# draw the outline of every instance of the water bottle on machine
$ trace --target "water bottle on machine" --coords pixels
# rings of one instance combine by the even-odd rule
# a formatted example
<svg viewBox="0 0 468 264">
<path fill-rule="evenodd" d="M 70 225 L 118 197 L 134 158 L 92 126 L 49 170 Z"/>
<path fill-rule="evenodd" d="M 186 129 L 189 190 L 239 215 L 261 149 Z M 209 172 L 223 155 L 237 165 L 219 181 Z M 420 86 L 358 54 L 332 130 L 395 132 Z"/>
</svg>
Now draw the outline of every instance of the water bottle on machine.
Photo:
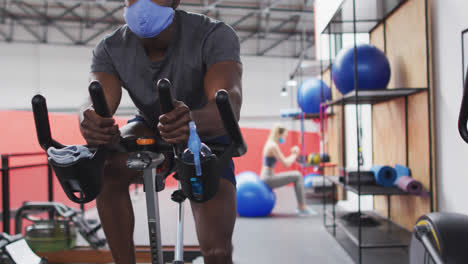
<svg viewBox="0 0 468 264">
<path fill-rule="evenodd" d="M 188 148 L 184 150 L 183 156 L 183 160 L 186 162 L 195 164 L 195 174 L 190 180 L 192 188 L 192 192 L 195 198 L 202 199 L 203 195 L 202 167 L 201 164 L 203 159 L 211 155 L 212 153 L 210 148 L 206 144 L 202 143 L 196 131 L 196 127 L 195 122 L 191 121 L 189 124 L 190 132 L 188 143 Z"/>
</svg>

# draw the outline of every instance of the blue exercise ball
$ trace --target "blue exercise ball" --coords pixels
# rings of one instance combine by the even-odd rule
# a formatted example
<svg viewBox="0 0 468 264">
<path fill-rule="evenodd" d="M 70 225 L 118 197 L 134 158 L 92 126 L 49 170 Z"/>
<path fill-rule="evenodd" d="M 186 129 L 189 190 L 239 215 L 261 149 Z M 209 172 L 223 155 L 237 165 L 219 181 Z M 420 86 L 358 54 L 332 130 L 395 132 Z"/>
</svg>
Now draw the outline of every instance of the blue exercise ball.
<svg viewBox="0 0 468 264">
<path fill-rule="evenodd" d="M 311 78 L 304 81 L 299 87 L 297 93 L 297 98 L 298 104 L 301 108 L 303 112 L 308 113 L 320 113 L 320 104 L 330 99 L 331 97 L 331 91 L 327 84 L 324 83 L 321 79 L 315 78 Z"/>
<path fill-rule="evenodd" d="M 255 172 L 251 171 L 245 171 L 236 175 L 236 183 L 239 184 L 246 181 L 258 181 L 259 179 L 259 178 Z"/>
<path fill-rule="evenodd" d="M 249 217 L 263 217 L 269 215 L 273 209 L 276 201 L 276 197 L 273 191 L 265 184 L 261 180 L 253 181 L 248 180 L 246 181 L 242 181 L 237 183 L 237 211 L 240 216 Z"/>
<path fill-rule="evenodd" d="M 312 188 L 313 186 L 313 181 L 314 177 L 320 176 L 319 174 L 313 173 L 309 173 L 311 174 L 307 174 L 304 178 L 303 180 L 304 182 L 304 187 L 307 188 Z"/>
<path fill-rule="evenodd" d="M 365 44 L 356 46 L 357 52 L 357 62 L 358 84 L 358 90 L 373 90 L 386 89 L 390 80 L 391 72 L 389 61 L 384 53 L 376 47 L 368 44 Z M 342 50 L 336 57 L 335 61 L 332 66 L 332 74 L 333 80 L 338 90 L 344 95 L 354 90 L 354 78 L 355 74 L 354 67 L 354 47 Z"/>
</svg>

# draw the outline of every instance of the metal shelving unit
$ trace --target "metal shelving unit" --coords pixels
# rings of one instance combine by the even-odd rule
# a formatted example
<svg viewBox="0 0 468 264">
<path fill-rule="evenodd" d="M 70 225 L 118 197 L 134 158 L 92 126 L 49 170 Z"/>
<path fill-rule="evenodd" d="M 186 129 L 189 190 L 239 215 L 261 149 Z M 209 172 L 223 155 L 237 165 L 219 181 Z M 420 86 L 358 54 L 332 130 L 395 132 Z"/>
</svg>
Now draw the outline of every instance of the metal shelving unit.
<svg viewBox="0 0 468 264">
<path fill-rule="evenodd" d="M 361 90 L 357 92 L 353 91 L 337 99 L 330 101 L 325 104 L 328 106 L 336 105 L 357 104 L 375 104 L 392 100 L 400 98 L 407 97 L 414 94 L 429 90 L 426 88 L 401 88 L 397 89 L 375 90 Z"/>
<path fill-rule="evenodd" d="M 360 196 L 386 196 L 388 205 L 386 218 L 373 212 L 367 212 L 361 211 L 361 202 L 358 198 L 357 215 L 365 214 L 371 216 L 379 222 L 379 226 L 364 226 L 360 217 L 356 226 L 342 219 L 342 216 L 351 212 L 338 211 L 333 201 L 331 211 L 323 202 L 323 219 L 325 228 L 329 231 L 357 263 L 386 263 L 390 251 L 392 255 L 391 263 L 408 263 L 408 257 L 407 249 L 411 237 L 411 233 L 391 220 L 391 210 L 390 197 L 396 195 L 403 196 L 409 194 L 395 187 L 384 187 L 373 185 L 354 184 L 350 185 L 340 181 L 338 176 L 328 176 L 323 179 L 332 183 L 335 187 L 339 186 L 345 190 L 352 192 Z M 329 35 L 329 61 L 321 61 L 322 78 L 324 73 L 331 68 L 336 54 L 341 48 L 341 44 L 336 44 L 337 41 L 341 41 L 343 34 L 349 33 L 354 34 L 354 46 L 356 47 L 357 40 L 356 33 L 369 33 L 382 24 L 384 32 L 384 50 L 386 54 L 387 46 L 385 20 L 403 5 L 408 0 L 345 0 L 321 33 Z M 379 90 L 358 90 L 356 81 L 354 91 L 326 103 L 325 107 L 341 106 L 341 114 L 344 121 L 344 105 L 356 105 L 356 123 L 359 119 L 358 105 L 367 104 L 372 105 L 393 100 L 404 98 L 405 102 L 406 122 L 406 128 L 408 132 L 408 96 L 423 92 L 428 92 L 430 81 L 428 76 L 428 87 L 414 88 L 406 88 Z M 346 168 L 346 153 L 345 145 L 343 141 L 342 153 L 343 167 Z M 432 164 L 430 171 L 431 175 L 430 192 L 432 192 Z M 345 133 L 345 125 L 343 120 L 341 133 Z M 354 80 L 358 79 L 358 74 L 355 69 Z M 334 81 L 330 70 L 330 83 Z M 359 152 L 360 139 L 358 136 L 357 143 Z M 428 15 L 428 11 L 426 9 L 426 24 Z M 358 166 L 358 174 L 362 168 Z M 431 210 L 433 210 L 433 205 L 431 200 Z M 332 199 L 336 199 L 335 192 Z M 357 50 L 355 49 L 355 61 Z M 426 39 L 426 43 L 430 40 Z"/>
<path fill-rule="evenodd" d="M 409 194 L 396 187 L 385 187 L 378 185 L 361 185 L 360 187 L 356 184 L 346 184 L 342 182 L 339 180 L 340 176 L 327 176 L 326 179 L 336 185 L 340 186 L 346 190 L 354 193 L 360 195 L 407 195 Z"/>
</svg>

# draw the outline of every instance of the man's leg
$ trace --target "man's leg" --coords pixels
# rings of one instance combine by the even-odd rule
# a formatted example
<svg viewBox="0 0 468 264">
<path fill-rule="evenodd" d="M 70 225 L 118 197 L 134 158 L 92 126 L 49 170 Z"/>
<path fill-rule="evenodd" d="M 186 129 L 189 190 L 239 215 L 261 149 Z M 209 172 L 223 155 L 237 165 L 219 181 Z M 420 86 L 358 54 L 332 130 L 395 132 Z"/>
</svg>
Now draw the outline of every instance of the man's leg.
<svg viewBox="0 0 468 264">
<path fill-rule="evenodd" d="M 191 202 L 192 209 L 196 226 L 197 234 L 205 264 L 232 264 L 232 237 L 237 213 L 236 210 L 236 189 L 234 184 L 224 178 L 221 178 L 219 190 L 214 198 L 204 203 L 199 203 Z"/>
<path fill-rule="evenodd" d="M 97 206 L 101 222 L 113 257 L 116 264 L 133 264 L 136 262 L 135 255 L 135 248 L 133 239 L 134 225 L 134 214 L 129 192 L 129 186 L 132 180 L 142 174 L 141 173 L 127 168 L 126 163 L 128 155 L 125 153 L 113 153 L 106 163 L 103 178 L 103 188 L 100 194 L 97 198 Z M 152 135 L 151 131 L 145 127 L 142 123 L 131 123 L 121 128 L 121 133 L 123 137 L 141 135 Z"/>
</svg>

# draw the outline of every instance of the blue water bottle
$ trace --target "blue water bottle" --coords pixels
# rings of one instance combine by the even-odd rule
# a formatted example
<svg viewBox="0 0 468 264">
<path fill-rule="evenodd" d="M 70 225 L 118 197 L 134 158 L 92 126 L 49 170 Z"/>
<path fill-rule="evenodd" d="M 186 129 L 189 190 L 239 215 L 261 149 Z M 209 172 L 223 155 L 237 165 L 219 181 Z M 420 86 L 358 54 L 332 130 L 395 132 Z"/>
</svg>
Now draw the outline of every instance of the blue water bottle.
<svg viewBox="0 0 468 264">
<path fill-rule="evenodd" d="M 184 151 L 183 156 L 183 160 L 189 163 L 193 163 L 195 166 L 195 175 L 190 178 L 192 189 L 193 196 L 197 199 L 203 199 L 203 188 L 202 175 L 201 158 L 205 157 L 211 153 L 211 151 L 206 145 L 202 143 L 196 131 L 196 125 L 192 120 L 189 124 L 190 132 L 188 143 L 188 148 Z"/>
</svg>

